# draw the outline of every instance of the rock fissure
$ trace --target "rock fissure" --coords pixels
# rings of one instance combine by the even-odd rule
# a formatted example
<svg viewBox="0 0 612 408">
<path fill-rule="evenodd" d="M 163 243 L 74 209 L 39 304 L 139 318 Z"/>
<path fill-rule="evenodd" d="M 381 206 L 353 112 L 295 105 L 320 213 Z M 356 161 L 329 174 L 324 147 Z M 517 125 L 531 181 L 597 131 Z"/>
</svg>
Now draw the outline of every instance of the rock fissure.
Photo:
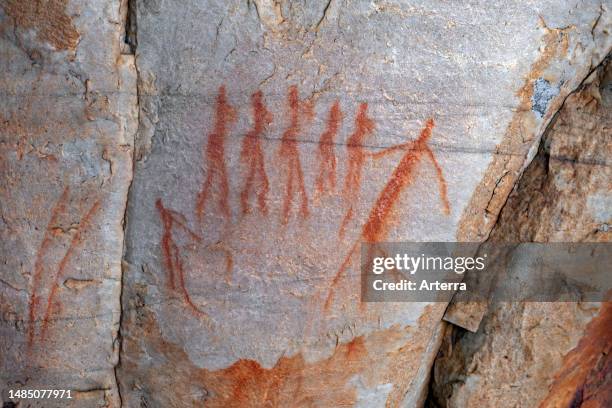
<svg viewBox="0 0 612 408">
<path fill-rule="evenodd" d="M 534 366 L 545 353 L 547 373 L 559 368 L 549 400 L 564 399 L 569 389 L 576 404 L 602 397 L 593 385 L 606 361 L 595 357 L 605 342 L 571 342 L 599 308 L 592 306 L 489 308 L 474 334 L 441 322 L 445 304 L 361 303 L 358 241 L 490 241 L 500 235 L 536 240 L 557 239 L 610 240 L 609 200 L 601 181 L 609 171 L 609 158 L 597 149 L 608 115 L 599 106 L 610 99 L 608 88 L 593 89 L 589 71 L 609 49 L 609 12 L 598 0 L 572 2 L 479 0 L 466 7 L 406 2 L 243 0 L 212 2 L 169 0 L 84 1 L 80 0 L 0 1 L 0 49 L 7 74 L 0 87 L 0 203 L 0 336 L 0 381 L 3 389 L 65 385 L 76 392 L 69 406 L 155 407 L 196 406 L 421 406 L 426 397 L 459 408 L 463 397 L 475 406 L 518 405 L 494 382 L 504 377 L 511 388 L 527 387 L 534 402 L 550 384 Z M 519 364 L 537 384 L 516 377 L 506 368 Z M 572 377 L 573 355 L 586 357 L 578 377 Z M 578 349 L 559 369 L 560 354 L 574 346 Z M 500 374 L 487 368 L 499 349 Z M 589 333 L 598 333 L 607 319 L 601 319 Z M 541 347 L 547 333 L 556 347 Z M 568 332 L 568 343 L 560 342 L 560 332 Z"/>
<path fill-rule="evenodd" d="M 134 89 L 136 96 L 135 104 L 132 108 L 137 112 L 136 120 L 136 130 L 132 137 L 131 144 L 132 148 L 131 163 L 130 162 L 132 176 L 128 185 L 122 220 L 123 237 L 121 263 L 120 289 L 119 292 L 119 309 L 118 328 L 116 337 L 113 342 L 115 351 L 117 355 L 113 369 L 115 385 L 120 408 L 124 406 L 124 399 L 122 395 L 120 375 L 121 357 L 122 351 L 122 324 L 125 312 L 123 306 L 125 301 L 124 297 L 125 293 L 124 289 L 126 268 L 125 267 L 125 258 L 127 247 L 126 234 L 126 230 L 128 222 L 128 210 L 130 195 L 132 194 L 133 176 L 137 159 L 136 139 L 140 126 L 140 119 L 138 114 L 140 111 L 140 104 L 139 85 L 140 81 L 137 63 L 137 59 L 134 57 L 134 68 L 136 89 Z M 124 0 L 124 32 L 121 45 L 122 53 L 135 56 L 137 44 L 137 0 Z M 100 388 L 105 392 L 108 390 Z"/>
<path fill-rule="evenodd" d="M 609 354 L 612 336 L 598 332 L 610 316 L 608 302 L 597 306 L 587 303 L 515 303 L 491 305 L 483 310 L 478 330 L 469 331 L 459 326 L 448 323 L 444 340 L 432 369 L 432 380 L 429 385 L 428 407 L 459 407 L 504 402 L 508 405 L 551 407 L 564 406 L 579 406 L 589 399 L 589 406 L 605 406 L 610 400 L 607 372 L 610 361 Z M 610 232 L 592 230 L 587 197 L 609 189 L 610 166 L 602 166 L 596 170 L 591 165 L 585 166 L 581 162 L 599 162 L 609 153 L 609 137 L 606 133 L 612 120 L 606 100 L 609 85 L 610 59 L 609 55 L 565 99 L 541 138 L 537 153 L 508 197 L 488 240 L 494 242 L 575 242 L 586 241 L 609 242 Z M 506 382 L 512 382 L 519 393 L 503 389 Z M 554 160 L 561 153 L 579 160 Z M 583 390 L 588 388 L 588 396 L 583 399 Z"/>
</svg>

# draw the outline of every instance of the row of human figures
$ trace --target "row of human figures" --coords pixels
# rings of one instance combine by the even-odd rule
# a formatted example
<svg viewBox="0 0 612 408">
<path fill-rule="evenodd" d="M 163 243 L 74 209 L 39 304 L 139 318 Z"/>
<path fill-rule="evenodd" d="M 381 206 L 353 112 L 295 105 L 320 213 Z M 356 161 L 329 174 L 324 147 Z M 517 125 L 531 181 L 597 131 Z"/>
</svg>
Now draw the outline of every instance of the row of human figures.
<svg viewBox="0 0 612 408">
<path fill-rule="evenodd" d="M 361 241 L 370 242 L 380 242 L 385 239 L 392 210 L 399 200 L 402 192 L 413 182 L 415 169 L 422 158 L 428 158 L 435 168 L 443 214 L 450 213 L 446 183 L 441 168 L 428 144 L 434 125 L 434 120 L 429 118 L 417 139 L 375 152 L 369 152 L 364 147 L 367 137 L 375 131 L 375 121 L 368 116 L 368 103 L 360 103 L 354 121 L 354 128 L 346 143 L 348 159 L 347 171 L 341 193 L 347 206 L 339 231 L 341 239 L 349 222 L 354 217 L 354 209 L 359 196 L 363 168 L 368 158 L 378 159 L 396 152 L 403 152 L 397 165 L 379 194 L 361 228 L 361 232 L 335 274 L 324 302 L 326 311 L 331 305 L 335 291 Z M 299 198 L 298 207 L 299 215 L 304 218 L 309 216 L 308 199 L 298 147 L 298 137 L 302 131 L 304 122 L 312 118 L 314 109 L 311 103 L 300 101 L 297 86 L 290 86 L 288 94 L 288 125 L 280 140 L 280 146 L 277 152 L 285 180 L 281 217 L 281 224 L 287 224 L 295 200 Z M 204 159 L 207 166 L 205 179 L 196 200 L 196 217 L 201 220 L 208 201 L 216 197 L 218 207 L 224 216 L 230 217 L 228 173 L 225 164 L 225 140 L 232 124 L 237 118 L 236 111 L 228 102 L 225 87 L 220 86 L 216 100 L 214 126 L 208 137 L 204 152 Z M 266 109 L 262 91 L 257 91 L 251 97 L 253 126 L 242 140 L 240 159 L 244 167 L 245 179 L 240 196 L 241 209 L 244 215 L 253 211 L 250 202 L 255 197 L 258 210 L 264 215 L 268 214 L 267 197 L 270 187 L 265 168 L 264 157 L 261 141 L 272 120 L 272 114 Z M 175 239 L 175 231 L 180 230 L 194 242 L 203 242 L 204 238 L 188 226 L 186 218 L 181 214 L 165 206 L 160 197 L 156 202 L 163 228 L 160 244 L 168 280 L 169 289 L 178 293 L 183 299 L 188 308 L 200 316 L 206 315 L 191 298 L 185 283 L 185 274 L 180 246 Z M 329 110 L 326 127 L 320 137 L 318 146 L 319 164 L 314 188 L 315 194 L 334 193 L 337 187 L 335 142 L 343 117 L 339 102 L 335 101 Z M 225 253 L 227 271 L 231 274 L 233 261 L 230 253 Z M 228 252 L 219 246 L 216 250 Z M 213 197 L 214 188 L 217 194 Z"/>
<path fill-rule="evenodd" d="M 297 86 L 290 86 L 288 93 L 288 125 L 282 135 L 277 153 L 285 178 L 281 217 L 281 224 L 288 224 L 292 208 L 297 200 L 298 214 L 303 218 L 309 217 L 309 202 L 298 146 L 298 139 L 303 130 L 304 123 L 312 118 L 314 109 L 310 102 L 300 100 Z M 225 163 L 225 142 L 232 124 L 237 118 L 236 110 L 228 102 L 225 87 L 221 85 L 216 96 L 214 126 L 208 136 L 203 154 L 206 167 L 206 175 L 196 203 L 196 216 L 201 219 L 208 201 L 212 199 L 214 189 L 218 208 L 224 216 L 230 217 L 228 172 Z M 243 214 L 251 213 L 254 206 L 250 202 L 255 199 L 258 210 L 264 215 L 268 215 L 267 198 L 270 187 L 264 161 L 264 155 L 261 141 L 273 119 L 272 113 L 267 110 L 262 91 L 256 91 L 251 97 L 253 125 L 242 140 L 240 160 L 243 165 L 244 181 L 240 195 L 240 203 Z M 364 102 L 359 105 L 354 121 L 354 128 L 346 143 L 348 163 L 341 194 L 345 200 L 347 207 L 340 229 L 341 236 L 354 215 L 354 207 L 358 201 L 363 169 L 366 161 L 370 157 L 377 159 L 396 151 L 409 148 L 412 142 L 391 147 L 375 153 L 369 152 L 364 148 L 365 140 L 375 131 L 375 122 L 368 114 L 368 104 Z M 335 140 L 344 117 L 339 101 L 335 101 L 329 110 L 325 128 L 320 137 L 318 145 L 318 169 L 313 190 L 316 195 L 335 193 L 337 186 Z M 441 169 L 428 147 L 426 152 L 441 176 Z"/>
</svg>

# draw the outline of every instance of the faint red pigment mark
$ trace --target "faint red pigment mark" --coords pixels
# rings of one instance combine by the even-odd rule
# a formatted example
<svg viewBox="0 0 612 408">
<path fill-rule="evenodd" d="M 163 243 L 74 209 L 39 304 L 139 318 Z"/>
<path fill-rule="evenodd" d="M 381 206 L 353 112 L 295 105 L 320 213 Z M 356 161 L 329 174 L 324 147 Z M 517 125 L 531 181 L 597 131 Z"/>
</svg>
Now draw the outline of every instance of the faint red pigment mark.
<svg viewBox="0 0 612 408">
<path fill-rule="evenodd" d="M 266 108 L 264 104 L 263 95 L 262 91 L 257 91 L 252 95 L 251 99 L 254 121 L 254 126 L 252 130 L 248 132 L 242 142 L 241 159 L 246 168 L 245 173 L 246 179 L 245 184 L 241 193 L 241 204 L 243 214 L 250 213 L 249 200 L 249 195 L 255 186 L 254 184 L 256 177 L 259 177 L 260 186 L 257 195 L 257 199 L 259 210 L 265 215 L 267 215 L 267 208 L 266 204 L 267 194 L 269 190 L 269 182 L 265 170 L 263 152 L 260 139 L 267 127 L 272 122 L 273 116 Z"/>
<path fill-rule="evenodd" d="M 348 155 L 348 168 L 343 190 L 343 196 L 348 205 L 348 209 L 342 221 L 339 232 L 340 237 L 343 237 L 346 227 L 354 214 L 353 206 L 355 205 L 358 199 L 361 186 L 361 182 L 362 172 L 365 160 L 368 155 L 364 148 L 365 139 L 374 131 L 375 124 L 373 120 L 367 116 L 368 103 L 361 103 L 358 110 L 355 120 L 355 129 L 349 138 L 347 143 Z"/>
<path fill-rule="evenodd" d="M 414 169 L 424 154 L 433 162 L 436 170 L 444 215 L 450 214 L 450 207 L 447 196 L 447 186 L 440 167 L 427 143 L 430 138 L 434 124 L 433 119 L 429 119 L 417 140 L 401 145 L 392 147 L 379 153 L 378 157 L 400 149 L 406 152 L 394 170 L 389 180 L 378 197 L 370 212 L 369 216 L 362 229 L 360 237 L 354 244 L 338 270 L 332 282 L 325 304 L 325 310 L 328 310 L 332 302 L 335 288 L 344 274 L 357 247 L 360 240 L 370 243 L 381 242 L 386 237 L 388 220 L 395 205 L 404 189 L 412 183 Z M 370 258 L 372 254 L 367 256 Z"/>
<path fill-rule="evenodd" d="M 286 191 L 283 204 L 281 223 L 285 226 L 288 222 L 292 203 L 294 198 L 295 187 L 301 195 L 300 215 L 304 218 L 309 217 L 308 199 L 304 183 L 304 178 L 299 155 L 298 144 L 297 138 L 301 130 L 300 116 L 300 102 L 296 85 L 289 88 L 288 100 L 289 108 L 290 124 L 287 130 L 282 134 L 281 145 L 278 153 L 280 160 L 285 162 L 287 177 Z M 305 105 L 307 115 L 312 116 L 312 106 Z"/>
<path fill-rule="evenodd" d="M 206 201 L 209 197 L 210 191 L 215 180 L 220 193 L 218 204 L 224 216 L 229 217 L 230 213 L 229 200 L 229 183 L 224 158 L 224 154 L 225 148 L 224 144 L 229 128 L 230 124 L 236 120 L 236 111 L 227 101 L 226 91 L 224 86 L 220 86 L 217 98 L 214 131 L 208 135 L 208 140 L 204 156 L 207 163 L 207 174 L 201 190 L 197 197 L 196 208 L 196 215 L 200 221 L 203 216 Z"/>
<path fill-rule="evenodd" d="M 32 346 L 34 342 L 35 330 L 35 324 L 37 315 L 37 311 L 40 301 L 38 293 L 40 290 L 40 283 L 44 267 L 43 262 L 44 256 L 47 251 L 49 246 L 52 242 L 54 235 L 54 226 L 56 225 L 61 214 L 65 212 L 69 191 L 68 187 L 66 187 L 51 211 L 51 217 L 46 229 L 42 242 L 37 252 L 33 271 L 31 295 L 29 305 L 28 345 L 28 348 Z"/>
<path fill-rule="evenodd" d="M 66 268 L 77 247 L 83 242 L 82 238 L 82 234 L 90 228 L 92 219 L 98 211 L 100 207 L 100 200 L 97 200 L 90 208 L 80 221 L 79 226 L 73 236 L 69 246 L 59 264 L 55 274 L 50 292 L 47 299 L 46 309 L 42 324 L 40 336 L 41 342 L 43 342 L 45 338 L 53 306 L 53 302 L 57 293 L 59 286 L 59 280 L 63 275 Z"/>
<path fill-rule="evenodd" d="M 226 275 L 225 280 L 227 284 L 231 284 L 232 282 L 233 257 L 231 251 L 225 247 L 221 242 L 214 244 L 213 249 L 223 253 L 225 257 L 226 265 Z"/>
<path fill-rule="evenodd" d="M 174 291 L 178 290 L 188 308 L 196 314 L 202 316 L 209 317 L 206 313 L 200 310 L 193 302 L 185 285 L 184 270 L 180 250 L 174 239 L 173 228 L 175 225 L 182 230 L 191 238 L 198 243 L 202 242 L 202 238 L 194 232 L 186 225 L 186 221 L 183 215 L 174 211 L 164 207 L 161 199 L 156 199 L 156 207 L 159 212 L 163 227 L 163 231 L 160 243 L 164 262 L 168 276 L 168 285 L 170 290 Z"/>
<path fill-rule="evenodd" d="M 336 184 L 336 174 L 337 160 L 334 149 L 335 137 L 336 137 L 343 118 L 343 115 L 340 109 L 339 101 L 336 101 L 331 108 L 328 116 L 326 129 L 322 134 L 319 141 L 318 151 L 319 155 L 319 170 L 315 186 L 315 192 L 319 195 L 325 192 L 326 188 L 329 193 L 335 192 Z"/>
</svg>

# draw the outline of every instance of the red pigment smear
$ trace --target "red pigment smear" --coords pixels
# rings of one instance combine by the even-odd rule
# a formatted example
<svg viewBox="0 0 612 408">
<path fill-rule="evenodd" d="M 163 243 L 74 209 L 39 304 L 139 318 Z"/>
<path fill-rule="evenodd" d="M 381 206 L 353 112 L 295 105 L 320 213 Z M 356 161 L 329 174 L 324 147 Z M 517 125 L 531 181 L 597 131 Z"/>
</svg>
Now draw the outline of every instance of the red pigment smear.
<svg viewBox="0 0 612 408">
<path fill-rule="evenodd" d="M 226 283 L 231 285 L 232 281 L 233 258 L 231 251 L 228 250 L 224 248 L 219 248 L 219 251 L 223 253 L 225 257 L 226 263 Z"/>
<path fill-rule="evenodd" d="M 357 337 L 349 343 L 338 345 L 332 356 L 315 363 L 308 363 L 301 354 L 291 357 L 281 357 L 272 368 L 264 368 L 257 361 L 242 359 L 228 367 L 217 371 L 200 370 L 198 377 L 206 388 L 214 391 L 205 404 L 208 407 L 281 407 L 292 406 L 307 407 L 314 406 L 316 391 L 331 385 L 331 392 L 317 398 L 325 402 L 321 405 L 338 407 L 353 406 L 356 400 L 356 390 L 348 386 L 350 379 L 372 362 L 372 357 L 368 351 L 364 337 Z"/>
<path fill-rule="evenodd" d="M 278 153 L 280 160 L 285 162 L 287 177 L 286 191 L 283 204 L 282 218 L 281 221 L 283 225 L 288 223 L 291 208 L 294 197 L 296 187 L 301 196 L 300 215 L 304 218 L 309 217 L 308 199 L 304 183 L 304 178 L 299 155 L 297 136 L 298 136 L 301 130 L 300 119 L 300 103 L 298 95 L 298 90 L 296 86 L 289 87 L 288 101 L 289 107 L 290 124 L 287 130 L 283 134 L 281 141 L 281 145 Z M 306 107 L 311 110 L 311 106 Z"/>
<path fill-rule="evenodd" d="M 159 212 L 163 227 L 162 237 L 160 243 L 162 250 L 162 254 L 168 277 L 168 283 L 169 289 L 173 291 L 177 290 L 176 284 L 178 280 L 179 292 L 181 297 L 190 310 L 197 315 L 208 317 L 206 313 L 200 310 L 193 302 L 185 285 L 183 265 L 179 248 L 174 239 L 173 232 L 173 228 L 175 225 L 182 230 L 196 242 L 201 242 L 202 238 L 191 230 L 186 224 L 184 216 L 181 214 L 164 207 L 161 199 L 157 199 L 156 206 Z"/>
<path fill-rule="evenodd" d="M 356 203 L 358 199 L 361 186 L 361 180 L 363 167 L 367 154 L 364 148 L 365 138 L 374 131 L 375 125 L 374 121 L 367 116 L 368 103 L 361 103 L 355 119 L 355 130 L 348 140 L 347 146 L 348 152 L 348 169 L 344 184 L 343 195 L 349 207 L 342 221 L 339 232 L 340 237 L 343 237 L 346 227 L 353 216 L 353 207 Z"/>
<path fill-rule="evenodd" d="M 444 213 L 448 215 L 450 207 L 448 202 L 446 182 L 443 176 L 442 171 L 427 143 L 430 138 L 434 124 L 433 119 L 429 119 L 417 140 L 401 145 L 406 152 L 395 169 L 371 210 L 367 221 L 362 228 L 360 240 L 371 243 L 381 242 L 386 238 L 388 221 L 394 206 L 405 188 L 412 183 L 414 169 L 425 153 L 431 159 L 434 164 L 437 173 L 442 204 Z M 350 262 L 351 257 L 356 251 L 359 241 L 357 240 L 351 249 L 338 270 L 332 282 L 328 296 L 325 303 L 325 309 L 328 310 L 331 305 L 335 288 L 344 274 Z M 388 152 L 396 151 L 399 147 L 393 147 L 386 150 Z"/>
<path fill-rule="evenodd" d="M 44 234 L 43 240 L 36 254 L 36 258 L 34 267 L 31 294 L 29 306 L 28 344 L 28 348 L 33 345 L 35 332 L 35 323 L 37 315 L 37 310 L 40 300 L 38 293 L 41 279 L 44 268 L 43 259 L 53 238 L 53 227 L 56 225 L 61 214 L 65 212 L 69 193 L 69 189 L 67 186 L 51 211 L 51 217 Z"/>
<path fill-rule="evenodd" d="M 253 94 L 251 99 L 254 119 L 254 127 L 245 137 L 242 142 L 241 159 L 246 168 L 246 181 L 241 194 L 241 204 L 243 214 L 250 213 L 249 200 L 249 196 L 255 187 L 254 182 L 258 176 L 260 184 L 257 194 L 257 198 L 259 210 L 265 215 L 267 215 L 267 208 L 266 204 L 267 194 L 269 190 L 269 182 L 265 170 L 263 152 L 260 139 L 267 127 L 272 121 L 272 114 L 266 109 L 263 99 L 263 94 L 260 90 Z"/>
<path fill-rule="evenodd" d="M 54 277 L 52 286 L 47 301 L 46 309 L 42 324 L 40 337 L 41 341 L 44 341 L 48 327 L 53 305 L 53 303 L 59 287 L 59 281 L 63 274 L 68 263 L 77 247 L 83 242 L 82 237 L 83 232 L 88 230 L 91 224 L 92 219 L 98 211 L 100 207 L 100 200 L 97 200 L 92 206 L 81 220 L 78 228 L 73 236 L 69 246 L 59 264 Z"/>
<path fill-rule="evenodd" d="M 330 110 L 327 122 L 327 126 L 319 141 L 319 171 L 315 186 L 317 194 L 322 194 L 327 187 L 330 193 L 335 192 L 336 184 L 336 172 L 337 160 L 334 149 L 335 138 L 338 132 L 343 115 L 340 109 L 339 101 L 336 101 Z"/>
<path fill-rule="evenodd" d="M 229 185 L 226 168 L 224 160 L 224 153 L 225 149 L 224 142 L 228 132 L 229 125 L 236 120 L 236 111 L 227 101 L 225 86 L 220 86 L 217 98 L 214 131 L 208 135 L 208 141 L 205 153 L 205 159 L 208 165 L 206 178 L 201 191 L 198 195 L 196 205 L 196 216 L 201 220 L 203 214 L 206 201 L 209 197 L 210 191 L 213 186 L 213 182 L 215 182 L 220 194 L 218 204 L 224 216 L 229 217 L 230 213 L 229 200 Z"/>
</svg>

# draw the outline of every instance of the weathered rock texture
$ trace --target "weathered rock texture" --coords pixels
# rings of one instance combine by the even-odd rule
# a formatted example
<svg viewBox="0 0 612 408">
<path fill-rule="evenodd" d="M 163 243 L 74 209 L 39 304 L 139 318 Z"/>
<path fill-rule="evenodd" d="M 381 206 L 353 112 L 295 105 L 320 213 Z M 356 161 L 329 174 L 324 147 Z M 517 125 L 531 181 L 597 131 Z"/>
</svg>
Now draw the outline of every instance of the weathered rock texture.
<svg viewBox="0 0 612 408">
<path fill-rule="evenodd" d="M 74 399 L 25 401 L 20 406 L 67 407 L 120 406 L 114 371 L 118 360 L 123 220 L 131 172 L 133 138 L 136 128 L 136 79 L 132 56 L 121 55 L 123 10 L 119 2 L 53 1 L 27 1 L 10 0 L 0 2 L 0 48 L 2 71 L 0 79 L 0 300 L 0 387 L 2 401 L 8 401 L 8 389 L 70 389 Z"/>
<path fill-rule="evenodd" d="M 432 406 L 465 407 L 480 406 L 603 407 L 612 405 L 612 380 L 610 376 L 612 343 L 612 316 L 610 304 L 574 303 L 533 303 L 492 304 L 475 334 L 448 326 L 445 339 L 435 364 L 430 401 Z M 579 91 L 569 96 L 544 137 L 537 155 L 523 175 L 519 184 L 508 200 L 490 237 L 492 242 L 611 242 L 609 226 L 612 222 L 612 169 L 609 161 L 612 153 L 612 65 L 602 65 L 585 82 Z"/>
<path fill-rule="evenodd" d="M 359 304 L 358 241 L 405 240 L 427 241 L 486 238 L 514 183 L 537 149 L 540 135 L 564 99 L 606 55 L 610 47 L 608 10 L 597 2 L 477 2 L 461 7 L 424 2 L 332 1 L 294 2 L 253 1 L 183 2 L 138 2 L 136 17 L 141 115 L 135 176 L 129 199 L 120 381 L 123 399 L 130 406 L 267 406 L 413 406 L 421 404 L 427 391 L 427 376 L 440 339 L 442 304 Z"/>
<path fill-rule="evenodd" d="M 425 1 L 147 0 L 126 2 L 67 0 L 0 0 L 0 49 L 6 74 L 0 81 L 0 138 L 1 312 L 0 374 L 3 402 L 8 389 L 62 387 L 75 390 L 74 406 L 182 407 L 199 406 L 420 406 L 428 391 L 428 377 L 443 334 L 444 304 L 361 304 L 359 283 L 359 241 L 442 241 L 486 239 L 514 185 L 536 152 L 541 134 L 565 99 L 610 52 L 610 11 L 596 0 L 475 1 L 462 5 Z M 605 212 L 606 197 L 584 204 Z"/>
</svg>

